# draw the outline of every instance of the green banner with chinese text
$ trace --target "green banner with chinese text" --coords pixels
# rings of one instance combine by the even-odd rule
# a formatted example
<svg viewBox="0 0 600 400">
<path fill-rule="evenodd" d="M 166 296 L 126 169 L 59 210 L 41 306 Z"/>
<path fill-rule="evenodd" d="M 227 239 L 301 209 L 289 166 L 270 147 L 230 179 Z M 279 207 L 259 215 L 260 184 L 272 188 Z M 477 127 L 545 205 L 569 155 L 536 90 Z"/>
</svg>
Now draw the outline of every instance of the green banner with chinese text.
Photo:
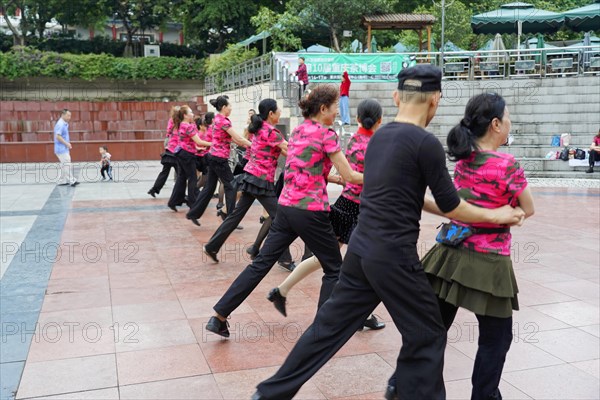
<svg viewBox="0 0 600 400">
<path fill-rule="evenodd" d="M 312 54 L 308 53 L 299 55 L 305 58 L 310 82 L 340 82 L 343 71 L 347 71 L 352 82 L 385 82 L 396 81 L 398 73 L 402 70 L 403 64 L 408 65 L 409 59 L 405 56 L 397 54 L 350 54 L 328 53 Z"/>
</svg>

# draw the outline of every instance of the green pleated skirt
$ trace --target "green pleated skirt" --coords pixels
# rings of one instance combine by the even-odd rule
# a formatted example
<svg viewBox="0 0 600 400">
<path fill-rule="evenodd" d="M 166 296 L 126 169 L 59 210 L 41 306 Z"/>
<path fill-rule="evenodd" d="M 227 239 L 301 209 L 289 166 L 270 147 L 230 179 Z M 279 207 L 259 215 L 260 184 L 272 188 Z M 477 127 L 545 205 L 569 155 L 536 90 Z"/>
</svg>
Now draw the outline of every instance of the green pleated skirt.
<svg viewBox="0 0 600 400">
<path fill-rule="evenodd" d="M 512 310 L 519 310 L 517 294 L 518 288 L 510 256 L 475 252 L 464 248 L 455 248 L 437 243 L 422 259 L 422 265 L 434 290 L 438 297 L 453 305 L 467 309 L 477 314 L 502 318 L 512 317 Z"/>
</svg>

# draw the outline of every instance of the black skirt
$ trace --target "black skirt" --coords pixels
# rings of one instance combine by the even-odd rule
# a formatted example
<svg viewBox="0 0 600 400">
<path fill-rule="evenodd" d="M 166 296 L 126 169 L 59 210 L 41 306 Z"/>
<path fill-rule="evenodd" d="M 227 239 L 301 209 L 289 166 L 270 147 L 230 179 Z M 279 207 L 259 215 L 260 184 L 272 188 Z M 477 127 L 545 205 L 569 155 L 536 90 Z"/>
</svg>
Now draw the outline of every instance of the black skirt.
<svg viewBox="0 0 600 400">
<path fill-rule="evenodd" d="M 161 155 L 161 163 L 162 165 L 166 165 L 177 166 L 177 160 L 175 154 L 174 154 L 170 151 L 166 149 L 165 150 Z"/>
<path fill-rule="evenodd" d="M 275 185 L 271 182 L 266 181 L 248 173 L 244 173 L 240 175 L 238 190 L 244 192 L 245 192 L 257 197 L 262 196 L 275 197 Z"/>
<path fill-rule="evenodd" d="M 340 243 L 348 244 L 352 233 L 356 226 L 358 221 L 359 209 L 359 203 L 354 202 L 342 196 L 340 196 L 335 203 L 331 206 L 330 219 L 335 233 Z"/>
<path fill-rule="evenodd" d="M 207 174 L 208 172 L 208 167 L 206 159 L 204 156 L 196 156 L 195 163 L 196 161 L 196 167 L 197 171 L 204 173 L 202 174 Z"/>
</svg>

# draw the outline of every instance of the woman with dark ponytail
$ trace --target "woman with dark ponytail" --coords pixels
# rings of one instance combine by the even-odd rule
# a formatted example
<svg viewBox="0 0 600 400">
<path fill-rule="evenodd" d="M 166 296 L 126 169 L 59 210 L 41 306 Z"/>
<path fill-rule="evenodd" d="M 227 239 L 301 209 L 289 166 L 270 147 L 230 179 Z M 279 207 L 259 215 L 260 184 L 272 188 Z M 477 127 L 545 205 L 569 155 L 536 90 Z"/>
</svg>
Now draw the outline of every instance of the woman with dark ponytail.
<svg viewBox="0 0 600 400">
<path fill-rule="evenodd" d="M 178 135 L 179 139 L 178 144 L 174 152 L 178 161 L 179 166 L 177 179 L 167 206 L 174 211 L 177 212 L 176 206 L 184 202 L 186 187 L 187 182 L 188 205 L 196 199 L 197 186 L 196 163 L 196 158 L 197 146 L 210 147 L 212 143 L 200 139 L 198 135 L 198 130 L 194 121 L 194 115 L 189 106 L 183 105 L 175 114 L 173 119 L 174 125 L 173 129 Z"/>
<path fill-rule="evenodd" d="M 371 137 L 381 124 L 382 120 L 382 107 L 375 99 L 365 99 L 359 103 L 357 110 L 357 120 L 359 128 L 349 141 L 346 152 L 346 157 L 352 169 L 360 173 L 364 172 L 364 162 L 367 146 Z M 363 185 L 347 183 L 338 199 L 332 206 L 329 217 L 340 248 L 349 242 L 350 237 L 358 221 L 360 198 Z M 313 256 L 299 264 L 285 280 L 282 284 L 271 290 L 268 297 L 274 304 L 277 310 L 286 316 L 286 299 L 289 292 L 294 286 L 307 276 L 320 269 L 321 265 L 317 257 Z M 373 315 L 365 321 L 364 326 L 375 330 L 384 328 L 385 324 Z"/>
<path fill-rule="evenodd" d="M 212 141 L 212 134 L 214 115 L 212 112 L 207 112 L 204 116 L 196 119 L 196 123 L 198 130 L 200 139 L 210 142 Z M 207 180 L 208 168 L 208 164 L 206 156 L 209 151 L 207 147 L 197 147 L 196 160 L 196 167 L 198 172 L 201 173 L 201 177 L 198 181 L 198 188 L 204 187 Z"/>
<path fill-rule="evenodd" d="M 472 376 L 472 400 L 502 399 L 498 388 L 505 359 L 512 340 L 512 312 L 519 309 L 517 297 L 518 290 L 510 256 L 511 242 L 510 229 L 506 226 L 483 223 L 468 224 L 453 220 L 451 226 L 468 227 L 473 234 L 454 246 L 438 243 L 422 259 L 423 267 L 438 298 L 443 321 L 448 330 L 452 324 L 459 307 L 472 311 L 479 321 L 479 344 Z M 503 98 L 495 94 L 484 93 L 471 98 L 466 107 L 464 118 L 449 133 L 447 138 L 448 154 L 451 159 L 457 161 L 454 176 L 454 183 L 460 196 L 470 204 L 489 209 L 496 209 L 506 205 L 523 208 L 526 218 L 534 214 L 533 200 L 523 169 L 511 154 L 498 152 L 498 148 L 506 142 L 511 128 L 510 117 Z M 432 199 L 425 199 L 430 212 L 437 208 Z M 435 213 L 442 215 L 438 208 Z"/>
<path fill-rule="evenodd" d="M 209 172 L 206 184 L 186 216 L 189 219 L 195 224 L 199 226 L 198 218 L 202 216 L 208 205 L 215 191 L 219 179 L 224 184 L 226 204 L 228 210 L 233 210 L 235 206 L 236 191 L 232 183 L 233 175 L 229 165 L 230 148 L 232 140 L 240 146 L 247 147 L 251 146 L 251 142 L 240 135 L 232 128 L 231 122 L 228 118 L 232 111 L 232 107 L 227 96 L 220 96 L 215 99 L 211 99 L 210 104 L 219 112 L 215 115 L 214 122 L 214 127 L 212 131 L 212 145 L 207 156 Z"/>
<path fill-rule="evenodd" d="M 229 336 L 227 318 L 250 294 L 267 274 L 285 250 L 299 237 L 313 252 L 321 262 L 324 273 L 319 301 L 319 307 L 327 300 L 338 280 L 342 260 L 337 241 L 328 216 L 330 210 L 327 189 L 327 181 L 340 184 L 345 181 L 357 184 L 362 184 L 362 174 L 352 170 L 339 146 L 336 133 L 327 127 L 333 125 L 337 113 L 339 94 L 337 88 L 327 85 L 321 85 L 312 91 L 310 95 L 299 102 L 305 120 L 293 130 L 289 141 L 285 171 L 285 180 L 283 189 L 278 201 L 277 214 L 273 221 L 269 234 L 257 258 L 245 268 L 214 307 L 215 315 L 208 321 L 206 329 L 225 337 Z M 328 177 L 333 164 L 342 176 Z M 251 157 L 255 157 L 253 148 Z"/>
<path fill-rule="evenodd" d="M 274 127 L 279 121 L 281 111 L 274 99 L 263 99 L 259 105 L 259 114 L 252 115 L 248 130 L 254 137 L 250 151 L 250 156 L 240 180 L 241 197 L 234 208 L 229 208 L 227 217 L 204 247 L 204 251 L 213 261 L 218 262 L 217 254 L 224 242 L 238 225 L 251 207 L 255 200 L 259 201 L 267 211 L 271 217 L 275 216 L 277 205 L 277 198 L 275 194 L 274 177 L 278 158 L 280 154 L 287 155 L 287 143 L 280 131 Z"/>
<path fill-rule="evenodd" d="M 175 106 L 171 109 L 167 127 L 167 132 L 164 144 L 164 151 L 161 155 L 161 163 L 164 167 L 157 177 L 151 189 L 146 193 L 154 197 L 160 193 L 168 178 L 171 168 L 173 168 L 177 173 L 178 164 L 174 153 L 173 153 L 178 144 L 179 139 L 177 132 L 174 131 L 174 124 L 173 119 L 175 115 L 179 110 L 180 106 Z"/>
</svg>

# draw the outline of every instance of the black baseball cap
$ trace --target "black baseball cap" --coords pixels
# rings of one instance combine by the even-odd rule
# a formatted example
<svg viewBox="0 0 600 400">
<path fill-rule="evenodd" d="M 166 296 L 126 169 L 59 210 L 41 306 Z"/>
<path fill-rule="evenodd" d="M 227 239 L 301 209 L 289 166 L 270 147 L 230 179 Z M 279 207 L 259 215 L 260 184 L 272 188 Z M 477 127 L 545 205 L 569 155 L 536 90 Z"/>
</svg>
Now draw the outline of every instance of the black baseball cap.
<svg viewBox="0 0 600 400">
<path fill-rule="evenodd" d="M 398 90 L 404 90 L 424 92 L 428 92 L 441 91 L 442 72 L 440 68 L 430 64 L 419 64 L 403 70 L 398 74 Z"/>
</svg>

